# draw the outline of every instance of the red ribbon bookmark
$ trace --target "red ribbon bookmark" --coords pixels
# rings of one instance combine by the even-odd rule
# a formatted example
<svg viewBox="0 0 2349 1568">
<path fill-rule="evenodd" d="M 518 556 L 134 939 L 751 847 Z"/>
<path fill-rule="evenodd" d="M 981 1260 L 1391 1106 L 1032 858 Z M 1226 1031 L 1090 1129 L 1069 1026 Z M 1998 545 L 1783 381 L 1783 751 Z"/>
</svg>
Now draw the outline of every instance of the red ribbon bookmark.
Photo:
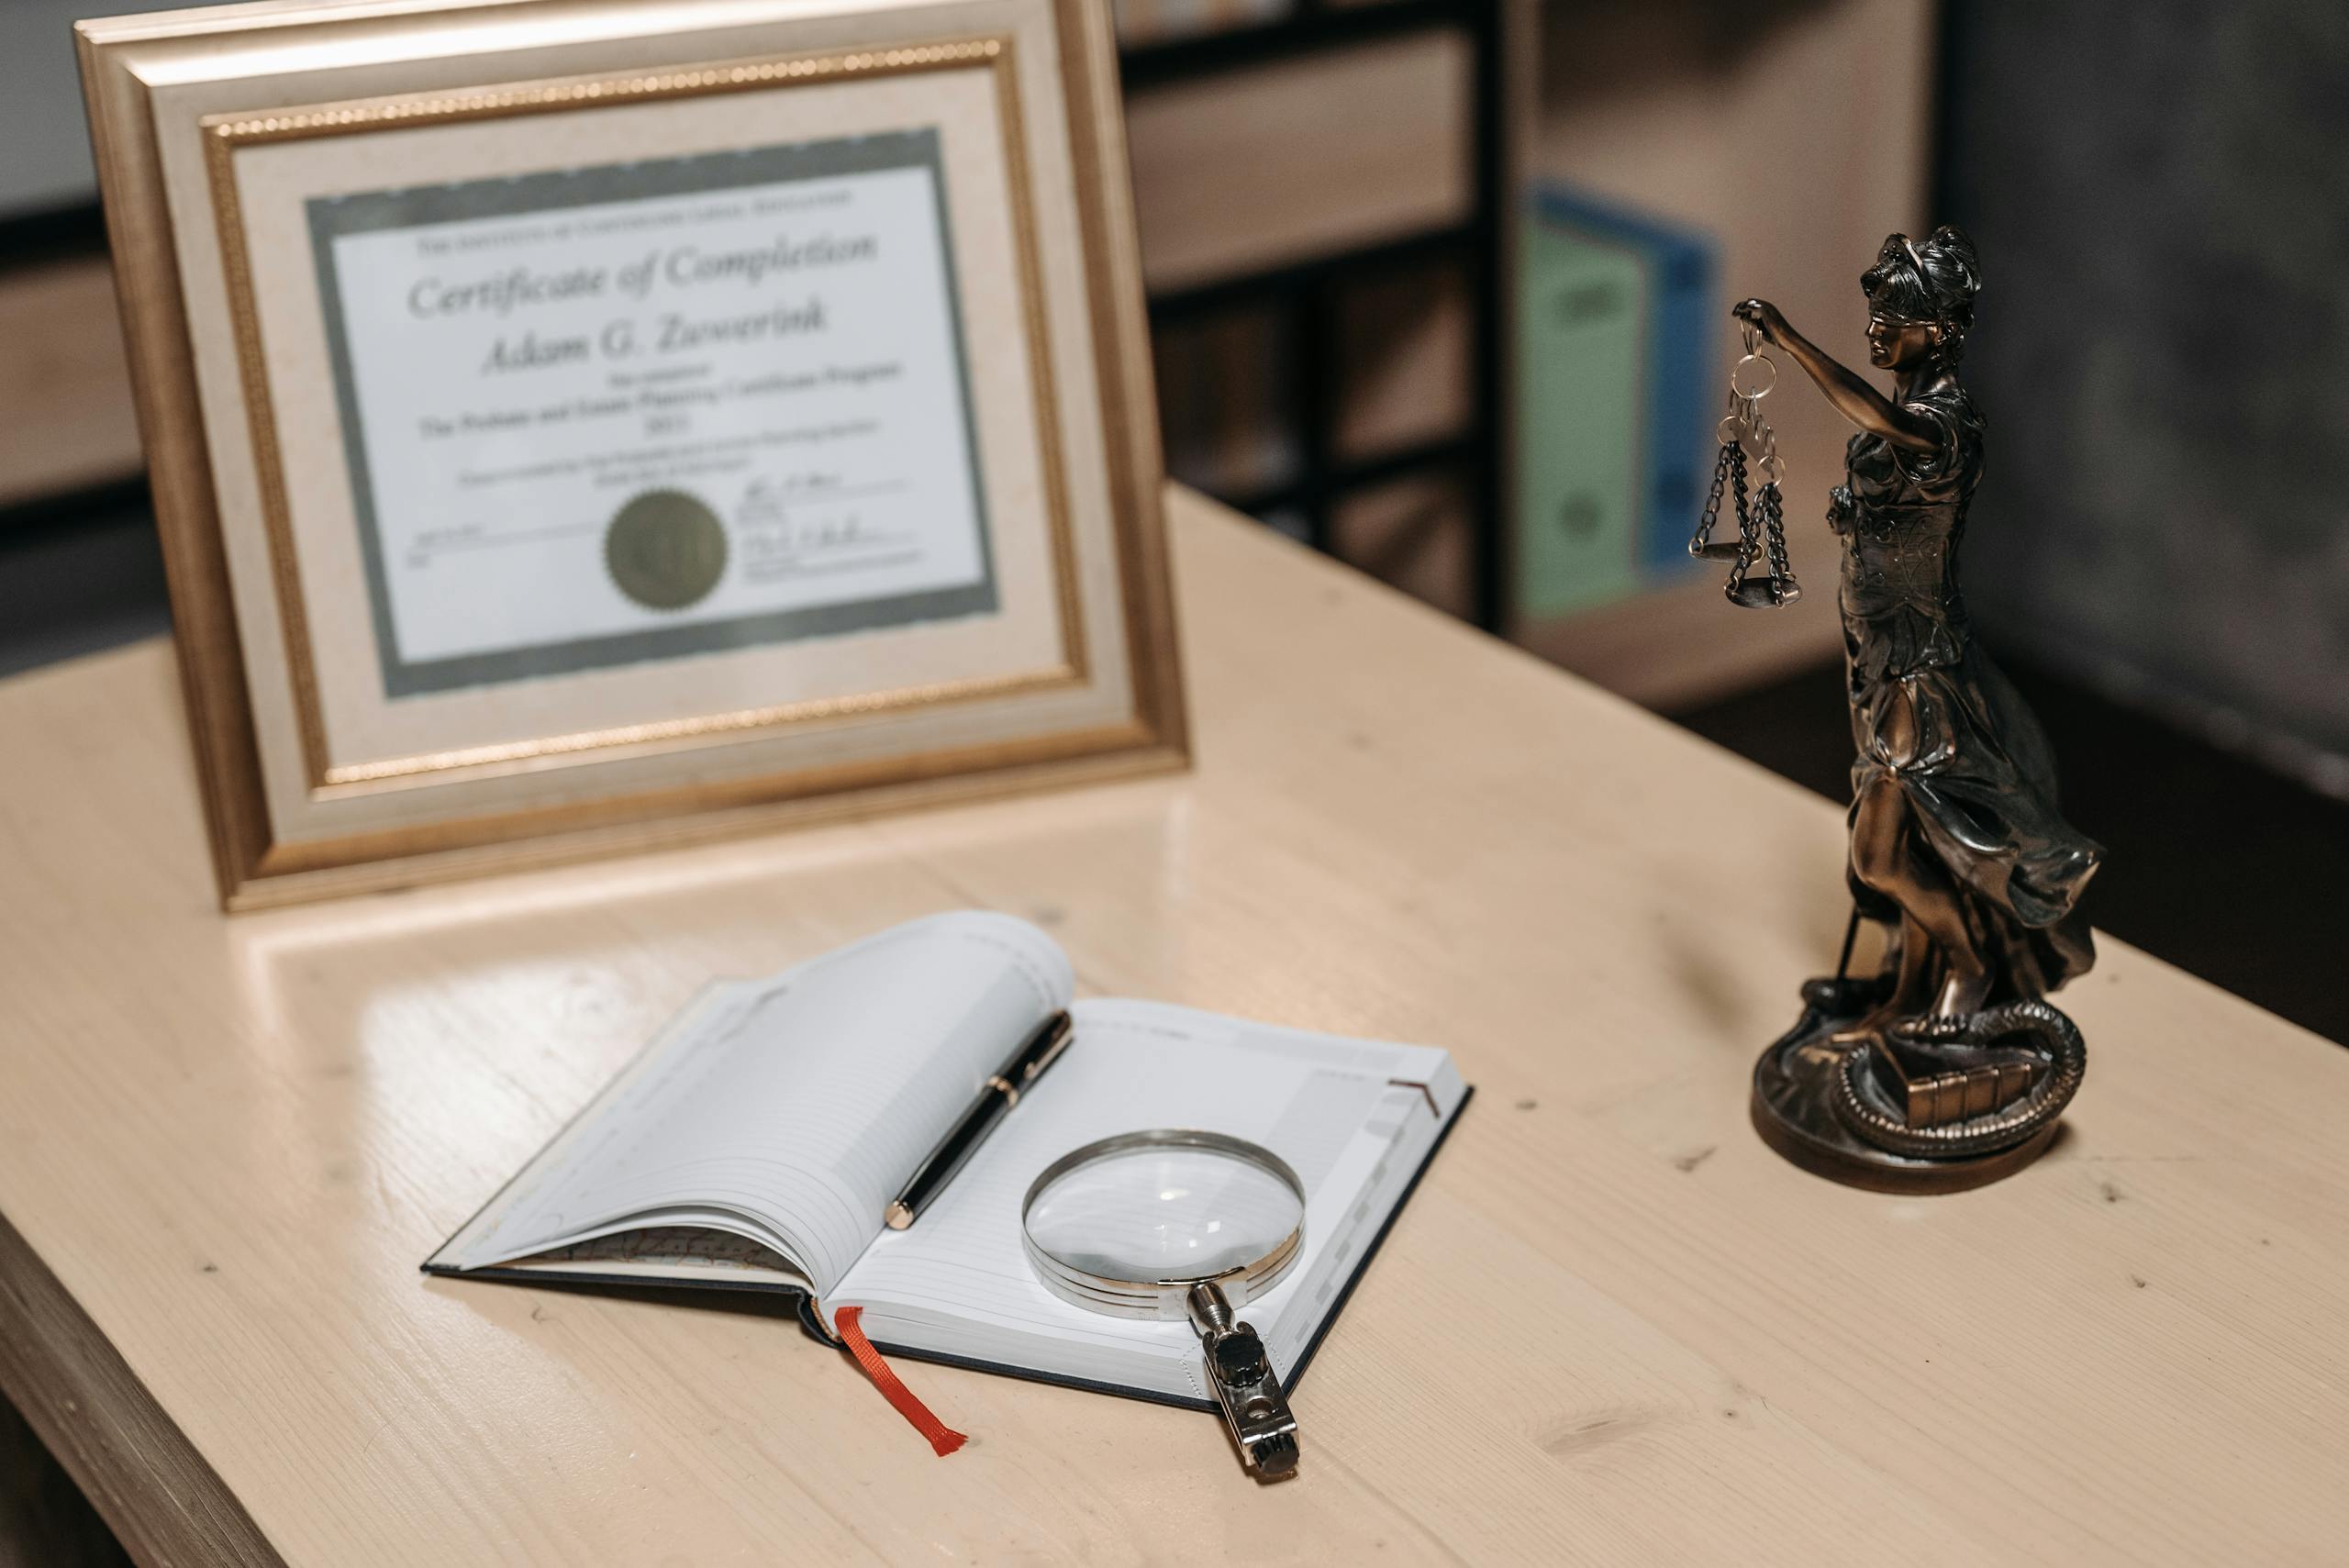
<svg viewBox="0 0 2349 1568">
<path fill-rule="evenodd" d="M 937 1456 L 943 1457 L 956 1451 L 968 1440 L 966 1435 L 946 1427 L 903 1383 L 867 1339 L 861 1328 L 862 1306 L 843 1306 L 835 1312 L 835 1328 L 849 1351 L 880 1393 L 930 1444 Z"/>
</svg>

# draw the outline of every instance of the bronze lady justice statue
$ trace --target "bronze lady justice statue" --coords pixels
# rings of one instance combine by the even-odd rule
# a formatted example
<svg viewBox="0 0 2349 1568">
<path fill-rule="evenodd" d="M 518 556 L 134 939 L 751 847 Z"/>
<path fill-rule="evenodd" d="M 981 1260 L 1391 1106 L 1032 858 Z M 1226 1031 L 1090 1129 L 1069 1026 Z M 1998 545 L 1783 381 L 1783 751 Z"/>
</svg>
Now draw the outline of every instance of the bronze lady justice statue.
<svg viewBox="0 0 2349 1568">
<path fill-rule="evenodd" d="M 1889 928 L 1882 973 L 1809 982 L 1803 1020 L 1756 1064 L 1756 1128 L 1789 1159 L 1847 1181 L 1909 1191 L 1973 1185 L 2021 1167 L 2043 1148 L 2085 1069 L 2085 1049 L 2074 1025 L 2043 997 L 2094 962 L 2090 932 L 2075 910 L 2101 851 L 2060 817 L 2051 751 L 2042 727 L 1973 636 L 1959 591 L 1955 562 L 1968 503 L 1982 472 L 1984 424 L 1957 373 L 1980 279 L 1974 247 L 1960 230 L 1943 226 L 1920 243 L 1895 234 L 1860 281 L 1869 306 L 1869 363 L 1894 374 L 1891 398 L 1812 345 L 1767 301 L 1745 300 L 1734 313 L 1792 359 L 1859 431 L 1847 445 L 1847 483 L 1831 491 L 1828 523 L 1843 542 L 1840 598 L 1854 743 L 1849 873 L 1855 914 Z"/>
</svg>

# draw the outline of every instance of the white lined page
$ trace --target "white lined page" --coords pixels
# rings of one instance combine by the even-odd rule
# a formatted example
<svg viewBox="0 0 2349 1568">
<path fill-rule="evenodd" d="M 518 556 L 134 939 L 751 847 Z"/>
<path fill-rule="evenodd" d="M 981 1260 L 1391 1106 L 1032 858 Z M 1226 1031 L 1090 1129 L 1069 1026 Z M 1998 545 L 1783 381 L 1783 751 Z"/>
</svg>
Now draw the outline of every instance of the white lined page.
<svg viewBox="0 0 2349 1568">
<path fill-rule="evenodd" d="M 1115 1134 L 1163 1127 L 1208 1129 L 1264 1144 L 1296 1168 L 1308 1194 L 1304 1255 L 1274 1292 L 1244 1312 L 1283 1364 L 1291 1364 L 1330 1307 L 1336 1288 L 1323 1276 L 1350 1268 L 1399 1194 L 1389 1175 L 1431 1142 L 1437 1122 L 1421 1090 L 1390 1081 L 1435 1082 L 1448 1111 L 1458 1104 L 1458 1080 L 1442 1051 L 1309 1035 L 1156 1003 L 1085 1001 L 1073 1008 L 1076 1038 L 1063 1059 L 1008 1118 L 912 1229 L 881 1235 L 823 1305 L 826 1314 L 851 1301 L 866 1307 L 865 1329 L 876 1340 L 1163 1393 L 1203 1396 L 1197 1337 L 1185 1323 L 1123 1319 L 1083 1310 L 1054 1296 L 1035 1279 L 1023 1248 L 1019 1205 L 1039 1171 L 1075 1147 Z"/>
<path fill-rule="evenodd" d="M 822 1292 L 835 1285 L 882 1226 L 883 1207 L 1001 1062 L 1072 994 L 1067 960 L 1042 931 L 1008 916 L 963 912 L 910 922 L 770 979 L 718 988 L 620 1078 L 524 1174 L 495 1213 L 477 1221 L 450 1250 L 460 1268 L 505 1262 L 634 1226 L 699 1222 L 774 1246 Z"/>
</svg>

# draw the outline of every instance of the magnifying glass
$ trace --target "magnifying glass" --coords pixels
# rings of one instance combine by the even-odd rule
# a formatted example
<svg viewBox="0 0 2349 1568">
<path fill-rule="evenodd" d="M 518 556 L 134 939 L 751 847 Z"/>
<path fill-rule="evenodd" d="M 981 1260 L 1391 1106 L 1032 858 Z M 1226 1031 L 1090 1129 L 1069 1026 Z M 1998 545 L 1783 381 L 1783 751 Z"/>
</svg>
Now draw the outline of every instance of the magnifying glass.
<svg viewBox="0 0 2349 1568">
<path fill-rule="evenodd" d="M 1297 1173 L 1270 1151 L 1242 1140 L 1200 1130 L 1163 1129 L 1119 1135 L 1080 1147 L 1048 1166 L 1027 1190 L 1022 1214 L 1026 1251 L 1041 1281 L 1059 1297 L 1089 1310 L 1132 1318 L 1187 1319 L 1200 1337 L 1209 1377 L 1244 1464 L 1264 1480 L 1291 1474 L 1298 1462 L 1297 1427 L 1259 1336 L 1234 1313 L 1272 1288 L 1301 1255 L 1306 1198 Z"/>
</svg>

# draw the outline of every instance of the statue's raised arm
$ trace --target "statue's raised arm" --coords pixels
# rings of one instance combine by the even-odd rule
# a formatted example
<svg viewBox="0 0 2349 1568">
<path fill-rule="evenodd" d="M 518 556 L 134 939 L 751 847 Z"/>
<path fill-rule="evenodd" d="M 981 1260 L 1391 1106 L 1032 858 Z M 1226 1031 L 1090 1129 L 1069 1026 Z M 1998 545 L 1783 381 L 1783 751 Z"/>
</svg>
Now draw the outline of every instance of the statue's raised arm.
<svg viewBox="0 0 2349 1568">
<path fill-rule="evenodd" d="M 1747 299 L 1732 308 L 1735 316 L 1755 326 L 1766 341 L 1785 351 L 1812 380 L 1833 406 L 1856 427 L 1915 451 L 1932 451 L 1938 443 L 1939 431 L 1931 422 L 1909 412 L 1796 330 L 1776 306 L 1761 299 Z M 1876 358 L 1878 325 L 1872 317 L 1870 334 L 1872 359 Z"/>
</svg>

